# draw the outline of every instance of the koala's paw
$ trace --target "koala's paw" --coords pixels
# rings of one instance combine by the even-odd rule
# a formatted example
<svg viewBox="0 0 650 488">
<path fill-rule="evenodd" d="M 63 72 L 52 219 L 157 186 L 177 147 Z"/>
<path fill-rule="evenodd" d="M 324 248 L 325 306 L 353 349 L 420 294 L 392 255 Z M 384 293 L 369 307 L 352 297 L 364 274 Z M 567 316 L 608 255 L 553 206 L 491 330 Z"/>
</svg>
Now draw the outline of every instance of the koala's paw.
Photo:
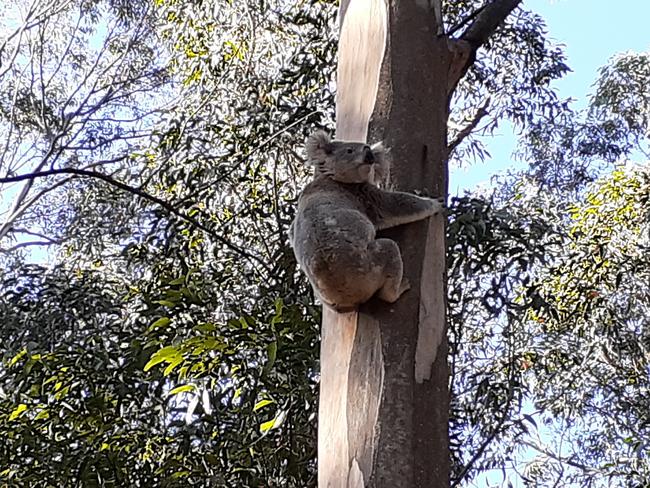
<svg viewBox="0 0 650 488">
<path fill-rule="evenodd" d="M 409 280 L 405 277 L 403 277 L 401 283 L 400 282 L 399 294 L 400 296 L 407 291 L 410 290 L 411 286 Z"/>
<path fill-rule="evenodd" d="M 439 197 L 437 198 L 430 198 L 431 203 L 432 201 L 433 210 L 434 210 L 433 214 L 443 213 L 446 209 L 446 199 L 443 197 Z"/>
</svg>

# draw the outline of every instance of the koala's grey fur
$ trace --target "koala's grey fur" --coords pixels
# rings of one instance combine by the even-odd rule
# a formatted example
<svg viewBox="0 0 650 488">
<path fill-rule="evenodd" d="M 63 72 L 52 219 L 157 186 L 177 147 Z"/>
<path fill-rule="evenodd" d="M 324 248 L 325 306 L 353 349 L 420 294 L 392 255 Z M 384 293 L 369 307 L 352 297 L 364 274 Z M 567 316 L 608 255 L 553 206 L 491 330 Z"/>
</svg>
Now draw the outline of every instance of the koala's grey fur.
<svg viewBox="0 0 650 488">
<path fill-rule="evenodd" d="M 318 131 L 309 138 L 306 146 L 309 163 L 315 167 L 314 179 L 305 188 L 299 197 L 296 215 L 290 230 L 290 240 L 299 264 L 306 274 L 322 302 L 340 312 L 352 311 L 375 294 L 387 302 L 395 302 L 410 286 L 403 276 L 403 262 L 396 241 L 384 238 L 377 239 L 375 231 L 427 218 L 443 209 L 441 201 L 416 196 L 408 193 L 388 191 L 377 188 L 376 184 L 386 176 L 388 163 L 385 149 L 379 144 L 371 147 L 362 142 L 331 141 L 326 132 Z"/>
</svg>

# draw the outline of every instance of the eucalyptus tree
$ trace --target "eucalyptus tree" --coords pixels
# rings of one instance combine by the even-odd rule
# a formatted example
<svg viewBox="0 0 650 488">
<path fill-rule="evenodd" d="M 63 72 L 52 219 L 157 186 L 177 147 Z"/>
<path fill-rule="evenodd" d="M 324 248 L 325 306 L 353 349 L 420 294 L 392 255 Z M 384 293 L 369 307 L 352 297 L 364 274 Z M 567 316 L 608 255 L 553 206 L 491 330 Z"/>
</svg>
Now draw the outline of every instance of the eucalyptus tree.
<svg viewBox="0 0 650 488">
<path fill-rule="evenodd" d="M 14 485 L 57 486 L 75 483 L 122 486 L 257 486 L 264 482 L 307 487 L 314 478 L 314 397 L 317 335 L 305 286 L 296 287 L 286 240 L 296 169 L 286 163 L 295 151 L 285 143 L 289 133 L 306 121 L 318 122 L 331 94 L 326 69 L 311 69 L 312 64 L 331 62 L 333 53 L 327 27 L 333 20 L 333 10 L 325 4 L 294 9 L 288 7 L 212 4 L 207 16 L 233 28 L 212 37 L 213 28 L 184 18 L 201 5 L 144 4 L 135 17 L 119 14 L 121 5 L 65 2 L 51 13 L 60 26 L 71 20 L 70 28 L 47 36 L 43 21 L 41 35 L 26 48 L 21 35 L 41 25 L 30 23 L 48 4 L 36 4 L 14 37 L 18 51 L 33 47 L 56 68 L 34 64 L 35 82 L 25 81 L 24 91 L 40 93 L 51 79 L 60 81 L 62 94 L 52 102 L 54 113 L 71 122 L 57 126 L 54 143 L 23 121 L 39 120 L 39 114 L 6 98 L 6 130 L 13 140 L 2 184 L 22 183 L 7 219 L 2 315 L 3 353 L 0 423 L 10 442 L 2 452 L 2 480 Z M 51 266 L 27 264 L 20 252 L 28 246 L 52 244 Z M 6 91 L 21 75 L 21 64 L 32 60 L 20 54 L 6 61 Z M 189 47 L 193 33 L 212 42 L 210 54 Z M 21 145 L 28 130 L 33 130 L 34 144 L 24 149 Z M 21 229 L 39 238 L 23 240 L 12 229 Z M 104 19 L 116 24 L 105 30 Z"/>
<path fill-rule="evenodd" d="M 6 12 L 23 10 L 22 22 L 8 21 L 0 55 L 0 105 L 4 142 L 0 182 L 12 206 L 3 206 L 2 358 L 0 369 L 0 430 L 7 441 L 0 450 L 0 480 L 16 486 L 60 486 L 77 483 L 92 486 L 314 486 L 319 313 L 309 289 L 297 272 L 286 238 L 295 198 L 306 176 L 301 164 L 303 137 L 315 127 L 332 128 L 336 21 L 335 2 L 233 2 L 221 1 L 90 2 L 62 1 L 4 4 Z M 605 153 L 621 157 L 647 145 L 647 98 L 644 55 L 622 58 L 604 71 L 591 111 L 580 119 L 554 94 L 551 82 L 568 71 L 561 50 L 544 38 L 542 19 L 519 7 L 479 50 L 451 99 L 448 144 L 453 161 L 484 158 L 484 139 L 506 118 L 528 134 L 523 149 L 533 165 L 526 183 L 511 184 L 492 202 L 480 197 L 454 200 L 450 209 L 448 266 L 452 385 L 451 446 L 454 484 L 471 483 L 483 472 L 539 447 L 548 463 L 534 462 L 525 476 L 543 483 L 573 463 L 590 467 L 584 482 L 608 473 L 634 480 L 643 456 L 607 472 L 607 464 L 585 464 L 594 448 L 609 454 L 604 444 L 590 444 L 603 430 L 574 444 L 586 447 L 579 462 L 526 436 L 541 422 L 524 407 L 532 403 L 556 416 L 562 428 L 584 409 L 594 412 L 604 404 L 580 404 L 561 394 L 562 378 L 577 374 L 570 362 L 537 360 L 575 334 L 597 340 L 596 314 L 576 323 L 552 312 L 571 297 L 550 299 L 564 270 L 551 267 L 566 260 L 579 269 L 591 242 L 572 242 L 584 251 L 571 260 L 561 258 L 572 221 L 558 209 L 584 189 L 580 163 L 600 164 Z M 443 3 L 443 32 L 459 37 L 487 6 L 477 1 Z M 642 350 L 627 332 L 625 347 L 634 348 L 624 369 L 605 370 L 622 396 L 614 403 L 620 413 L 635 384 L 623 386 L 621 371 L 641 372 Z M 48 265 L 26 262 L 21 252 L 37 242 L 53 249 Z M 613 444 L 642 454 L 641 429 Z M 641 398 L 620 422 L 644 424 Z M 620 222 L 635 218 L 643 231 L 641 199 Z M 643 253 L 630 258 L 621 247 L 617 264 L 642 263 Z M 615 439 L 619 420 L 612 418 L 606 439 Z M 562 167 L 552 165 L 558 155 L 573 154 Z M 587 380 L 580 385 L 584 400 L 594 390 Z M 532 201 L 526 188 L 544 188 Z M 577 204 L 575 216 L 594 212 Z M 638 307 L 630 324 L 643 322 Z M 642 180 L 625 172 L 624 182 Z M 540 316 L 551 326 L 541 331 Z M 570 401 L 575 412 L 561 410 Z"/>
</svg>

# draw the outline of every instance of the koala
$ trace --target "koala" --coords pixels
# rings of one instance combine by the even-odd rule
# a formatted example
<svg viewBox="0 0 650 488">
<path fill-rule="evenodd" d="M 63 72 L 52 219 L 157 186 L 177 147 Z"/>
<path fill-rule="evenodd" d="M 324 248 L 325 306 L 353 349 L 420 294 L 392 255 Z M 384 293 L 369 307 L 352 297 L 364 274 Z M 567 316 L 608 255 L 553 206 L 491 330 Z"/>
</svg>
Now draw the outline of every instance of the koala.
<svg viewBox="0 0 650 488">
<path fill-rule="evenodd" d="M 392 303 L 411 287 L 403 275 L 403 262 L 397 242 L 386 238 L 376 238 L 376 231 L 424 219 L 441 211 L 444 207 L 441 201 L 401 192 L 382 190 L 376 185 L 385 178 L 388 170 L 387 152 L 381 143 L 370 146 L 362 142 L 332 141 L 326 132 L 319 131 L 309 137 L 306 146 L 308 161 L 315 169 L 314 178 L 304 189 L 299 197 L 296 215 L 290 229 L 290 241 L 298 263 L 307 276 L 321 302 L 339 312 L 352 312 L 375 294 L 384 301 Z"/>
</svg>

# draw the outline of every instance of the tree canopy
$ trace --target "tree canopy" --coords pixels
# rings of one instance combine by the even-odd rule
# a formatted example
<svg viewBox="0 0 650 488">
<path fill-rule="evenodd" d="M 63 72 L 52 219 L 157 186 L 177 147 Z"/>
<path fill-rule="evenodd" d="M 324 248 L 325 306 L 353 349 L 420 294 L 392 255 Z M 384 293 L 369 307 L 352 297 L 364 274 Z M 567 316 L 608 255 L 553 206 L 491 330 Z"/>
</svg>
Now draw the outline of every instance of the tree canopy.
<svg viewBox="0 0 650 488">
<path fill-rule="evenodd" d="M 293 257 L 286 238 L 296 198 L 309 174 L 302 164 L 304 137 L 315 128 L 333 126 L 336 10 L 335 1 L 285 2 L 66 0 L 4 3 L 0 39 L 0 262 L 0 439 L 0 484 L 11 486 L 314 486 L 320 310 Z M 613 58 L 599 73 L 588 108 L 579 112 L 556 94 L 553 82 L 569 70 L 561 48 L 546 38 L 543 18 L 518 7 L 479 53 L 451 100 L 449 145 L 453 161 L 476 162 L 486 158 L 485 140 L 505 121 L 513 122 L 521 137 L 518 151 L 528 167 L 497 180 L 491 190 L 451 199 L 448 220 L 448 291 L 452 377 L 452 478 L 457 486 L 470 486 L 495 469 L 504 485 L 517 479 L 531 486 L 645 486 L 649 485 L 650 277 L 650 174 L 647 169 L 650 102 L 650 53 L 627 53 Z M 444 2 L 445 31 L 458 34 L 484 1 Z"/>
</svg>

